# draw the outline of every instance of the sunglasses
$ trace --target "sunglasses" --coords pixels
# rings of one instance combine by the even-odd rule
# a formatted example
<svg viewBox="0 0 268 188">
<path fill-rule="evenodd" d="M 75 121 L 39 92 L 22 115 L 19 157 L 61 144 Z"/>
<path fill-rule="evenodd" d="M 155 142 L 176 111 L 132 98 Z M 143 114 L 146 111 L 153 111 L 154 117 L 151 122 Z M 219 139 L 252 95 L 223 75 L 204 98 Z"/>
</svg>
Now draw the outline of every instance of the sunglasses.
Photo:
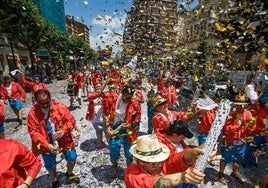
<svg viewBox="0 0 268 188">
<path fill-rule="evenodd" d="M 167 102 L 162 102 L 164 103 L 160 103 L 159 106 L 165 105 Z"/>
<path fill-rule="evenodd" d="M 48 104 L 52 101 L 48 100 L 50 101 L 42 102 L 37 101 L 37 103 L 41 106 L 45 106 L 50 105 Z"/>
</svg>

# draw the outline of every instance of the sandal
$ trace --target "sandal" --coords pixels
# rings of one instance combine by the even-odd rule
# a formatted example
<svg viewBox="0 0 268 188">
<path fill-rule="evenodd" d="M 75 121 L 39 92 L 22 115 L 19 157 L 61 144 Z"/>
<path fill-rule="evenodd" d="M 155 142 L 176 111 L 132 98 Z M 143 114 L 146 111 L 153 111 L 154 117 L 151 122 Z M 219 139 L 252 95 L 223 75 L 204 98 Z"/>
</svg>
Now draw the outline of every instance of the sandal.
<svg viewBox="0 0 268 188">
<path fill-rule="evenodd" d="M 224 177 L 224 173 L 219 172 L 218 175 L 218 180 L 221 184 L 226 185 L 228 184 L 228 180 Z"/>
<path fill-rule="evenodd" d="M 230 175 L 230 176 L 236 180 L 239 184 L 243 184 L 244 182 L 240 179 L 238 175 L 232 172 Z"/>
<path fill-rule="evenodd" d="M 99 150 L 103 148 L 104 147 L 103 144 L 98 144 L 96 148 L 96 150 Z"/>
</svg>

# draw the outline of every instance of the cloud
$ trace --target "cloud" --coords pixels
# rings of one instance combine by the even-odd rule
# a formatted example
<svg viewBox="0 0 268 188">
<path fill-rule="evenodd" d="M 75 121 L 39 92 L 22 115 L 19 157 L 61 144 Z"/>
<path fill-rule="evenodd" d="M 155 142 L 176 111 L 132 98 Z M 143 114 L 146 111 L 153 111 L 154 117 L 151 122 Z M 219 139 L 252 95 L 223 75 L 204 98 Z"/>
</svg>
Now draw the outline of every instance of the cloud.
<svg viewBox="0 0 268 188">
<path fill-rule="evenodd" d="M 98 17 L 94 18 L 93 17 L 92 24 L 99 25 L 104 27 L 119 28 L 124 26 L 125 22 L 126 15 L 124 15 L 121 17 L 115 17 L 107 15 L 98 15 Z"/>
<path fill-rule="evenodd" d="M 100 15 L 92 20 L 93 28 L 102 28 L 102 30 L 98 30 L 98 34 L 92 35 L 94 33 L 91 33 L 90 40 L 90 44 L 92 48 L 96 50 L 100 47 L 103 49 L 108 45 L 113 47 L 113 54 L 115 54 L 120 51 L 122 50 L 122 40 L 123 32 L 126 16 L 126 14 L 120 17 L 114 17 L 107 15 Z"/>
<path fill-rule="evenodd" d="M 99 46 L 102 49 L 106 48 L 107 44 L 108 45 L 113 47 L 113 53 L 117 54 L 116 53 L 122 50 L 121 46 L 122 42 L 122 39 L 123 31 L 115 31 L 115 30 L 110 28 L 106 28 L 100 33 L 96 36 L 90 36 L 90 44 L 92 48 L 97 50 Z"/>
</svg>

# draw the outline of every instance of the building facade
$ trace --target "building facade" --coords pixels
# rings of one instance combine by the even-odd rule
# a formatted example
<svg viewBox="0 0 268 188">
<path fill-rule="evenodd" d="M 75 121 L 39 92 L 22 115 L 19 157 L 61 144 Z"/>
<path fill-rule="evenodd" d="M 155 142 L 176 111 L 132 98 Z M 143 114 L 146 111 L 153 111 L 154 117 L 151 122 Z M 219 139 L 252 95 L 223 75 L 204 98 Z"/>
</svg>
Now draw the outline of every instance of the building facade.
<svg viewBox="0 0 268 188">
<path fill-rule="evenodd" d="M 140 58 L 146 58 L 151 56 L 156 57 L 163 58 L 169 54 L 177 48 L 177 32 L 175 28 L 178 22 L 177 11 L 177 7 L 178 5 L 177 0 L 153 0 L 149 1 L 139 0 L 134 0 L 131 9 L 128 13 L 127 19 L 126 20 L 124 33 L 123 38 L 123 51 L 125 57 L 132 57 L 136 55 Z"/>
<path fill-rule="evenodd" d="M 66 17 L 66 21 L 67 31 L 69 34 L 78 36 L 80 37 L 85 41 L 90 44 L 89 29 L 87 26 L 79 22 L 75 21 L 73 16 L 67 15 Z"/>
<path fill-rule="evenodd" d="M 63 32 L 66 32 L 66 26 L 65 13 L 64 0 L 45 0 L 47 1 L 41 0 L 33 0 L 33 3 L 36 4 L 42 17 L 46 18 L 49 22 L 57 27 L 57 29 L 58 29 Z"/>
</svg>

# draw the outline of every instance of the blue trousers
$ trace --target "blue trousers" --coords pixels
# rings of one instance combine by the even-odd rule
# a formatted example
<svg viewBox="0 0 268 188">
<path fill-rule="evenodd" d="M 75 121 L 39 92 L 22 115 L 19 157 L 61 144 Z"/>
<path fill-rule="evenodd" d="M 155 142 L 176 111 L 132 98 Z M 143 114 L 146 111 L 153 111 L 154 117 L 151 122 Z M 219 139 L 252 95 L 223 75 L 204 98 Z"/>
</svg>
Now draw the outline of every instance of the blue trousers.
<svg viewBox="0 0 268 188">
<path fill-rule="evenodd" d="M 261 150 L 263 146 L 266 142 L 266 138 L 263 136 L 255 135 L 254 138 L 253 142 L 249 143 L 247 143 L 246 148 L 244 162 L 244 164 L 250 163 L 251 164 L 257 164 L 256 158 L 253 155 L 254 152 L 258 150 Z"/>
</svg>

